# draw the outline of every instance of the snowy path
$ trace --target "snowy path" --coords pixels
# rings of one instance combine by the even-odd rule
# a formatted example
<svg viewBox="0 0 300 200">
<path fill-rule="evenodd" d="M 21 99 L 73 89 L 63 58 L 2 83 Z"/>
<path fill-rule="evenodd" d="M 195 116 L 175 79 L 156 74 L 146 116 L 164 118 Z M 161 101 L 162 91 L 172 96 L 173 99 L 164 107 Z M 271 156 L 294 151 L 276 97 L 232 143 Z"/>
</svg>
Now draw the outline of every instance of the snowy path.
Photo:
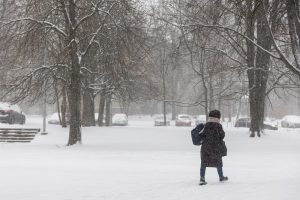
<svg viewBox="0 0 300 200">
<path fill-rule="evenodd" d="M 152 123 L 133 122 L 129 127 L 95 128 L 83 128 L 83 146 L 65 147 L 68 130 L 54 125 L 48 126 L 49 134 L 45 136 L 39 136 L 30 144 L 0 144 L 0 190 L 1 188 L 0 199 L 7 200 L 120 200 L 197 200 L 201 199 L 210 200 L 216 199 L 229 200 L 251 200 L 255 199 L 270 200 L 298 200 L 300 193 L 300 130 L 291 130 L 269 131 L 261 138 L 249 138 L 246 129 L 241 129 L 230 128 L 226 129 L 226 142 L 229 156 L 224 159 L 224 173 L 229 176 L 230 181 L 226 183 L 219 183 L 215 168 L 208 168 L 206 177 L 209 185 L 204 186 L 198 186 L 200 160 L 198 147 L 192 146 L 190 138 L 190 128 L 164 127 L 152 127 Z M 28 126 L 40 126 L 39 122 L 33 120 Z"/>
</svg>

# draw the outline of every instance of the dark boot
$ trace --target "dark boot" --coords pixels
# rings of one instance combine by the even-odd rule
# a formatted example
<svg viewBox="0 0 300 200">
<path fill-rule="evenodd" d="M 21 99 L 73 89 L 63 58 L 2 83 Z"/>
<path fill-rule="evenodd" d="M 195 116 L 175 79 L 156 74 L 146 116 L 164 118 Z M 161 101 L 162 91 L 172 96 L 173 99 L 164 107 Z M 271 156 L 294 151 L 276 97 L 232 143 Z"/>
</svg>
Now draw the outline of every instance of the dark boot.
<svg viewBox="0 0 300 200">
<path fill-rule="evenodd" d="M 220 178 L 220 182 L 223 182 L 228 181 L 228 177 L 225 176 L 224 178 L 224 176 Z"/>
<path fill-rule="evenodd" d="M 199 183 L 199 185 L 206 185 L 208 183 L 206 182 L 204 177 L 201 177 Z"/>
</svg>

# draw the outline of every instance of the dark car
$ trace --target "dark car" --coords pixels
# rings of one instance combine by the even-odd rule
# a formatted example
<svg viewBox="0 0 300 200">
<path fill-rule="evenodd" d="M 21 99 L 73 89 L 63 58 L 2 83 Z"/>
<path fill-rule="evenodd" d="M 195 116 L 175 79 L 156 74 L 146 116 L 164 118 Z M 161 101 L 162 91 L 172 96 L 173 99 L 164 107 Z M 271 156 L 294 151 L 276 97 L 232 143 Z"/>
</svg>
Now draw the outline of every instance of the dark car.
<svg viewBox="0 0 300 200">
<path fill-rule="evenodd" d="M 19 106 L 15 104 L 16 105 L 14 105 L 7 103 L 2 103 L 1 101 L 0 106 L 0 121 L 1 123 L 16 124 L 25 124 L 26 118 L 24 114 L 22 112 Z"/>
<path fill-rule="evenodd" d="M 251 124 L 251 122 L 250 118 L 240 118 L 236 121 L 235 126 L 236 127 L 246 127 L 250 128 Z M 273 124 L 269 122 L 267 122 L 265 121 L 263 125 L 264 130 L 265 129 L 272 130 L 278 130 L 278 126 Z"/>
</svg>

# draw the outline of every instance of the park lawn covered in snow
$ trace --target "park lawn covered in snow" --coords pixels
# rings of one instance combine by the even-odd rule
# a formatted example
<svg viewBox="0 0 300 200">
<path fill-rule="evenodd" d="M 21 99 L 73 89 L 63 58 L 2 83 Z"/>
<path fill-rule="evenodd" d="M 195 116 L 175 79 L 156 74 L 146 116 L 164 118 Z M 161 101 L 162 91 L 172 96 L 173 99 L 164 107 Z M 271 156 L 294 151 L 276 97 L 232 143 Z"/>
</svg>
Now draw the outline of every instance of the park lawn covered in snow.
<svg viewBox="0 0 300 200">
<path fill-rule="evenodd" d="M 265 200 L 298 200 L 300 195 L 300 129 L 281 129 L 277 131 L 268 131 L 260 138 L 249 138 L 248 130 L 244 128 L 235 128 L 224 126 L 226 134 L 225 140 L 228 148 L 228 156 L 224 158 L 224 174 L 229 177 L 229 182 L 219 183 L 216 168 L 208 168 L 206 174 L 207 186 L 198 186 L 200 158 L 199 147 L 193 146 L 190 137 L 190 127 L 153 127 L 153 121 L 146 120 L 130 121 L 128 127 L 100 127 L 83 128 L 83 144 L 69 147 L 65 146 L 68 138 L 68 129 L 63 129 L 56 125 L 47 125 L 48 135 L 37 135 L 35 140 L 29 144 L 0 144 L 0 200 L 7 200 L 156 200 L 197 200 L 201 199 L 244 200 L 260 199 Z M 32 117 L 27 119 L 26 127 L 41 127 L 42 118 Z M 0 126 L 10 126 L 5 124 Z"/>
</svg>

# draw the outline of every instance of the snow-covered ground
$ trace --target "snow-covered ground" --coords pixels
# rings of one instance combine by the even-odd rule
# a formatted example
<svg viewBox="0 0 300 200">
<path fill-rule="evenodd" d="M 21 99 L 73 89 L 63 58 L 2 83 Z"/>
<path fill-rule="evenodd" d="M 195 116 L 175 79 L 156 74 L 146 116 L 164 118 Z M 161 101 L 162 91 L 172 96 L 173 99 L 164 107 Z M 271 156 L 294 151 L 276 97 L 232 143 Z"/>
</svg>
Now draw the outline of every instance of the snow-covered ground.
<svg viewBox="0 0 300 200">
<path fill-rule="evenodd" d="M 198 186 L 200 161 L 199 154 L 199 147 L 193 146 L 190 137 L 190 127 L 154 127 L 152 118 L 135 118 L 130 120 L 128 127 L 83 128 L 83 144 L 70 147 L 65 146 L 68 138 L 68 129 L 63 129 L 56 125 L 47 125 L 48 135 L 37 135 L 35 140 L 29 144 L 0 144 L 0 200 L 7 200 L 163 200 L 197 200 L 201 199 L 210 200 L 218 199 L 223 200 L 298 200 L 300 195 L 300 129 L 281 129 L 277 131 L 268 131 L 260 138 L 249 138 L 247 129 L 228 127 L 224 125 L 226 136 L 225 140 L 228 148 L 228 156 L 224 158 L 224 174 L 230 178 L 229 182 L 219 184 L 216 169 L 208 167 L 206 178 L 209 185 L 203 186 Z M 42 127 L 42 118 L 32 116 L 27 119 L 26 127 Z M 9 126 L 1 123 L 0 127 Z"/>
</svg>

